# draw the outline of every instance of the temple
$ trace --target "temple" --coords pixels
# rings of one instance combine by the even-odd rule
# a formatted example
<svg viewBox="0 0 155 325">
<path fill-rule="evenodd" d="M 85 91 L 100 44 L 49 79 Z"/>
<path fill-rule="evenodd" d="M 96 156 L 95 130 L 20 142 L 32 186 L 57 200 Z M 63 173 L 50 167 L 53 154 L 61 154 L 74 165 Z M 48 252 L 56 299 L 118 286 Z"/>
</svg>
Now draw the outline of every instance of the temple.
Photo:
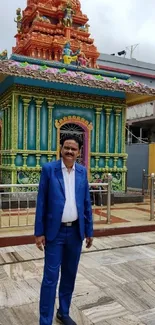
<svg viewBox="0 0 155 325">
<path fill-rule="evenodd" d="M 60 141 L 63 136 L 70 133 L 78 135 L 81 139 L 83 144 L 78 162 L 86 166 L 88 171 L 89 181 L 102 182 L 107 176 L 107 172 L 113 175 L 112 186 L 114 191 L 125 191 L 127 170 L 126 166 L 127 156 L 125 146 L 125 133 L 126 107 L 153 100 L 155 99 L 155 90 L 137 81 L 131 80 L 129 75 L 110 72 L 99 69 L 96 63 L 99 53 L 90 34 L 87 16 L 82 13 L 80 0 L 28 0 L 26 9 L 22 13 L 21 8 L 17 8 L 15 21 L 17 25 L 16 44 L 12 51 L 11 58 L 7 57 L 7 50 L 3 50 L 0 54 L 0 88 L 1 138 L 1 158 L 0 167 L 2 183 L 11 184 L 38 184 L 41 169 L 44 163 L 60 158 Z"/>
<path fill-rule="evenodd" d="M 63 57 L 63 51 L 65 44 L 69 41 L 73 52 L 77 53 L 78 51 L 82 52 L 89 62 L 89 67 L 96 68 L 96 61 L 99 55 L 94 44 L 94 40 L 90 38 L 88 19 L 86 15 L 82 14 L 81 9 L 80 0 L 74 0 L 70 1 L 66 0 L 35 1 L 31 0 L 27 2 L 27 6 L 21 17 L 21 8 L 17 9 L 17 26 L 16 45 L 13 49 L 13 53 L 24 55 L 45 60 L 51 60 L 60 61 Z"/>
</svg>

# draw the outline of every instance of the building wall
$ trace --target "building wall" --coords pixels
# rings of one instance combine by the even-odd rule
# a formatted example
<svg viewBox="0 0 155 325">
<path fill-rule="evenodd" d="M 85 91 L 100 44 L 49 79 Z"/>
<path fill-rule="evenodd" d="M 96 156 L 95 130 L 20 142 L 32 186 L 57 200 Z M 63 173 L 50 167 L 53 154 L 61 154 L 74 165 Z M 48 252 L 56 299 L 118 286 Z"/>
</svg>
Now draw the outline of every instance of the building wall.
<svg viewBox="0 0 155 325">
<path fill-rule="evenodd" d="M 148 103 L 143 104 L 132 106 L 133 107 L 128 107 L 127 112 L 127 121 L 131 121 L 135 119 L 138 119 L 148 117 L 146 118 L 153 116 L 155 113 L 155 102 L 150 102 Z"/>
<path fill-rule="evenodd" d="M 83 127 L 86 132 L 87 140 L 87 164 L 89 179 L 91 181 L 103 181 L 108 173 L 112 173 L 113 177 L 113 190 L 125 190 L 126 168 L 126 162 L 127 156 L 125 152 L 125 125 L 126 107 L 123 100 L 112 98 L 108 100 L 106 97 L 101 101 L 100 97 L 94 101 L 88 96 L 79 95 L 72 93 L 66 93 L 61 95 L 56 90 L 54 94 L 51 90 L 40 89 L 40 92 L 37 88 L 33 89 L 22 86 L 18 88 L 18 92 L 13 90 L 9 93 L 8 103 L 4 94 L 1 100 L 0 106 L 3 111 L 2 162 L 1 166 L 3 183 L 37 183 L 39 180 L 41 167 L 47 162 L 57 160 L 60 156 L 60 127 L 66 123 L 76 123 Z"/>
<path fill-rule="evenodd" d="M 144 62 L 139 61 L 135 59 L 130 59 L 122 57 L 117 56 L 113 56 L 106 54 L 101 54 L 98 60 L 98 64 L 101 66 L 114 69 L 118 69 L 118 71 L 118 72 L 122 72 L 120 71 L 119 70 L 124 70 L 127 72 L 123 72 L 129 74 L 133 80 L 137 80 L 152 87 L 155 87 L 155 64 Z"/>
<path fill-rule="evenodd" d="M 149 146 L 149 166 L 148 170 L 149 174 L 154 173 L 155 173 L 155 143 L 151 143 Z"/>
</svg>

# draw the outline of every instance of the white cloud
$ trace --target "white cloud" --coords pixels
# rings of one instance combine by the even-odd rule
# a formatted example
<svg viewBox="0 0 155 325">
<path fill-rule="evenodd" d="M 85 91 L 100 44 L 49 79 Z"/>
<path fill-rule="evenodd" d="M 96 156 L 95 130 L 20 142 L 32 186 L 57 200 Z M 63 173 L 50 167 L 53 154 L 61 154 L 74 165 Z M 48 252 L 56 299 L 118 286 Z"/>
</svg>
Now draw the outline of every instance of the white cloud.
<svg viewBox="0 0 155 325">
<path fill-rule="evenodd" d="M 134 54 L 137 59 L 144 60 L 148 62 L 155 62 L 155 42 L 154 23 L 155 19 L 154 0 L 88 0 L 81 0 L 83 12 L 87 14 L 90 19 L 91 33 L 100 52 L 107 53 L 113 53 L 124 49 L 125 47 L 136 43 L 140 43 L 139 47 Z M 11 53 L 11 49 L 15 44 L 14 36 L 16 33 L 16 25 L 13 20 L 16 16 L 16 8 L 20 7 L 24 10 L 27 0 L 6 0 L 4 1 L 0 0 L 0 7 L 1 16 L 0 25 L 0 50 L 7 48 Z"/>
</svg>

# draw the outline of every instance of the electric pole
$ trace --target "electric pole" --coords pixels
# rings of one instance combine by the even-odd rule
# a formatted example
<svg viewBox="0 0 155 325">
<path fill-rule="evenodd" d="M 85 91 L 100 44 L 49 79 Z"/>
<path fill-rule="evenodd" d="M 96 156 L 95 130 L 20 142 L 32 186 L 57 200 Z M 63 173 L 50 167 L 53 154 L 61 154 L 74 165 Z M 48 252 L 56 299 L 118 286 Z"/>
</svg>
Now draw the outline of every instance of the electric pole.
<svg viewBox="0 0 155 325">
<path fill-rule="evenodd" d="M 130 52 L 130 59 L 134 58 L 133 57 L 133 54 L 135 50 L 139 45 L 140 44 L 136 44 L 126 47 L 126 50 Z"/>
</svg>

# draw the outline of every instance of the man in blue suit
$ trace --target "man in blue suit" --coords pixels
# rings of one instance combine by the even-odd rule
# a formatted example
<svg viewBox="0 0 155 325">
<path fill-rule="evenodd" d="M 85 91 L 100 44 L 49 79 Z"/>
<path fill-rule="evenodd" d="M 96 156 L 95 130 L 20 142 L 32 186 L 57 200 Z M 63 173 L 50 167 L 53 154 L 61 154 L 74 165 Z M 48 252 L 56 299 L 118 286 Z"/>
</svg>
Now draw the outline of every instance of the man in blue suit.
<svg viewBox="0 0 155 325">
<path fill-rule="evenodd" d="M 45 164 L 42 169 L 37 202 L 35 226 L 35 236 L 36 244 L 38 248 L 45 251 L 45 256 L 44 271 L 40 297 L 40 325 L 51 325 L 53 318 L 55 299 L 60 267 L 61 267 L 61 276 L 59 290 L 59 308 L 57 312 L 57 319 L 61 324 L 68 325 L 76 325 L 69 315 L 69 311 L 80 257 L 83 239 L 86 238 L 86 247 L 90 249 L 93 239 L 93 227 L 91 203 L 90 199 L 86 168 L 76 163 L 76 160 L 80 152 L 81 146 L 79 138 L 73 135 L 69 135 L 62 139 L 61 148 L 61 153 L 62 159 L 57 161 Z"/>
</svg>

